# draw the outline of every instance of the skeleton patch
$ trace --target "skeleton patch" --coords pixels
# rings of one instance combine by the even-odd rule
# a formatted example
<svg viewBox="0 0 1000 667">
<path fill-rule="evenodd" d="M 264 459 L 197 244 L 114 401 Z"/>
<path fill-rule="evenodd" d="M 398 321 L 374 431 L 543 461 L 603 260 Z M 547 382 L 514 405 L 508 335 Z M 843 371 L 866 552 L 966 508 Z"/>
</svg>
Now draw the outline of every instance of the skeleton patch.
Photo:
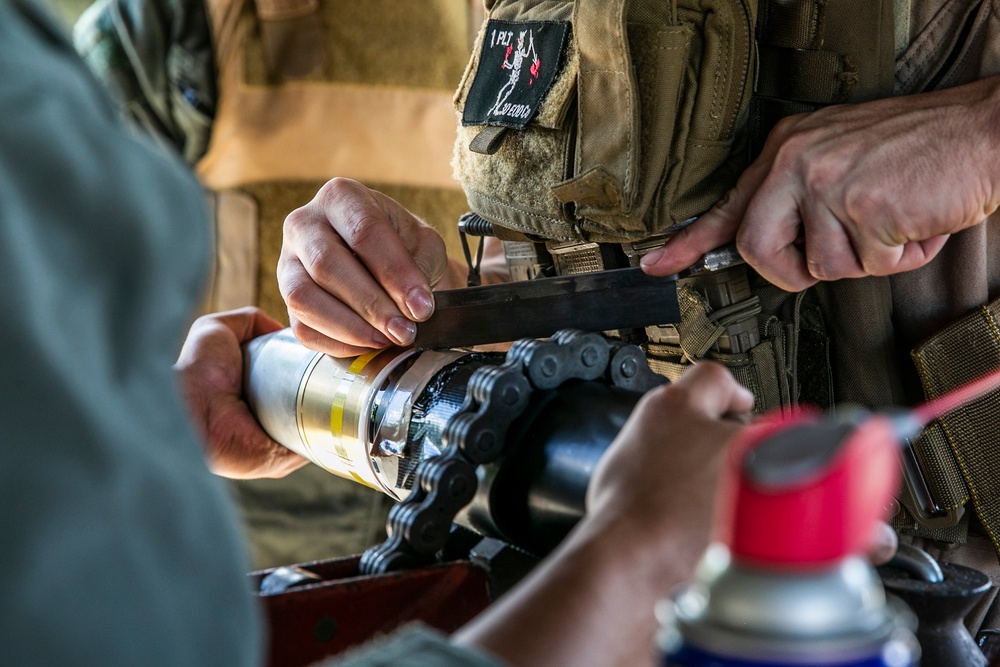
<svg viewBox="0 0 1000 667">
<path fill-rule="evenodd" d="M 490 20 L 487 25 L 476 75 L 467 98 L 462 120 L 463 125 L 498 125 L 516 128 L 524 127 L 536 114 L 542 100 L 554 81 L 560 65 L 569 27 L 569 22 L 519 22 Z"/>
</svg>

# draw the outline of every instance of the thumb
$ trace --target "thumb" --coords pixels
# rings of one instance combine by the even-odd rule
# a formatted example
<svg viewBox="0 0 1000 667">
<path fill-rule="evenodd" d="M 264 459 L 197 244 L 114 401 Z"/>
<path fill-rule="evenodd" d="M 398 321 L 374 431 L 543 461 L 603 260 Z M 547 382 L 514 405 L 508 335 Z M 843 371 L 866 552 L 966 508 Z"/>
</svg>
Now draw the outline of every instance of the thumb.
<svg viewBox="0 0 1000 667">
<path fill-rule="evenodd" d="M 241 344 L 260 336 L 280 330 L 284 327 L 259 308 L 249 306 L 208 316 L 207 316 L 230 330 Z"/>
<path fill-rule="evenodd" d="M 448 257 L 445 243 L 438 232 L 423 222 L 421 227 L 414 235 L 414 242 L 410 249 L 415 263 L 427 279 L 429 285 L 433 287 L 442 279 L 448 269 Z"/>
<path fill-rule="evenodd" d="M 693 265 L 707 252 L 731 242 L 735 239 L 739 221 L 728 214 L 719 210 L 718 204 L 690 225 L 676 234 L 661 248 L 644 255 L 641 261 L 641 266 L 645 273 L 655 276 L 663 276 L 675 274 Z"/>
</svg>

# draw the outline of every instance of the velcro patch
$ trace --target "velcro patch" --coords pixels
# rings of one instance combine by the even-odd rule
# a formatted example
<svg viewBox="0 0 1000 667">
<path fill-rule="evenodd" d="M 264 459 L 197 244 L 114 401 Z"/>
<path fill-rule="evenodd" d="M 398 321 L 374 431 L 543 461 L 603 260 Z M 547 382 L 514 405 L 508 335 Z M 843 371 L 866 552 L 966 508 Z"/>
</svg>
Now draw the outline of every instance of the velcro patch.
<svg viewBox="0 0 1000 667">
<path fill-rule="evenodd" d="M 552 21 L 518 22 L 491 19 L 487 24 L 476 74 L 468 94 L 462 120 L 463 125 L 499 125 L 521 129 L 537 114 L 541 101 L 552 85 L 562 64 L 562 56 L 570 23 Z"/>
</svg>

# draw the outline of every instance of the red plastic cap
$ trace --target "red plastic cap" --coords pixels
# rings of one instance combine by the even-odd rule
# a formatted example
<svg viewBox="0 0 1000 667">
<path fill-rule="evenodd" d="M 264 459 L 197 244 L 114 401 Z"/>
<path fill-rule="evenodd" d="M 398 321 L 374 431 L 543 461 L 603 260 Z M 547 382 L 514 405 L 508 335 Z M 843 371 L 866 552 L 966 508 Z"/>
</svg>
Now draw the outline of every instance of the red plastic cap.
<svg viewBox="0 0 1000 667">
<path fill-rule="evenodd" d="M 723 538 L 737 561 L 778 569 L 808 569 L 824 567 L 851 555 L 865 552 L 878 521 L 886 518 L 901 480 L 897 439 L 891 421 L 876 414 L 853 426 L 820 420 L 817 412 L 804 412 L 791 417 L 768 417 L 747 428 L 733 447 L 723 487 L 722 512 Z"/>
</svg>

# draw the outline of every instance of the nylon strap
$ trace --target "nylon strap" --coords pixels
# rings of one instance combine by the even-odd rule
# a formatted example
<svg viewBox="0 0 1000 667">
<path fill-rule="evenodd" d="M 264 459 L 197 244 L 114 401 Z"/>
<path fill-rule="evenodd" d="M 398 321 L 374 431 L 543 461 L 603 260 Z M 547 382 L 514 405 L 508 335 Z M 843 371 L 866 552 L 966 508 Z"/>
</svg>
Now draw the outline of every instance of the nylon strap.
<svg viewBox="0 0 1000 667">
<path fill-rule="evenodd" d="M 781 103 L 797 103 L 811 105 L 804 109 L 786 108 L 788 112 L 811 110 L 827 104 L 864 101 L 890 96 L 893 90 L 895 43 L 892 0 L 762 0 L 759 20 L 761 64 L 757 90 L 751 111 L 754 149 L 759 150 L 774 124 L 781 116 L 775 113 Z"/>
<path fill-rule="evenodd" d="M 647 358 L 651 369 L 675 381 L 691 365 L 691 361 L 707 358 L 725 365 L 739 383 L 754 394 L 754 411 L 760 413 L 789 406 L 791 399 L 792 374 L 785 361 L 784 351 L 788 345 L 787 337 L 779 324 L 768 332 L 768 339 L 744 353 L 730 353 L 714 352 L 710 349 L 726 329 L 726 323 L 759 314 L 761 308 L 756 296 L 711 313 L 701 294 L 687 286 L 682 286 L 677 293 L 682 313 L 682 322 L 679 326 L 681 346 L 649 342 Z"/>
<path fill-rule="evenodd" d="M 994 391 L 940 418 L 937 422 L 945 438 L 928 438 L 928 444 L 936 451 L 927 458 L 932 462 L 947 461 L 947 452 L 942 450 L 941 439 L 946 442 L 968 488 L 976 513 L 1000 555 L 1000 458 L 996 454 L 996 443 L 1000 441 L 1000 389 Z M 1000 367 L 1000 300 L 996 300 L 963 318 L 929 339 L 911 352 L 927 397 L 933 398 Z M 929 474 L 948 480 L 955 475 L 946 470 Z"/>
<path fill-rule="evenodd" d="M 592 177 L 598 181 L 593 191 L 603 193 L 602 201 L 593 203 L 602 208 L 614 207 L 624 213 L 630 212 L 638 169 L 639 110 L 626 31 L 626 16 L 627 0 L 579 0 L 575 3 L 573 23 L 579 54 L 577 155 L 575 169 L 578 181 Z"/>
<path fill-rule="evenodd" d="M 964 513 L 958 523 L 954 526 L 942 528 L 928 528 L 917 521 L 904 507 L 888 521 L 892 528 L 903 535 L 913 535 L 956 545 L 966 544 L 968 538 L 969 518 L 969 512 Z"/>
<path fill-rule="evenodd" d="M 945 430 L 938 421 L 929 426 L 913 444 L 914 450 L 921 469 L 927 479 L 928 486 L 941 509 L 952 510 L 963 506 L 969 499 L 969 493 L 961 471 L 952 452 Z"/>
<path fill-rule="evenodd" d="M 783 400 L 783 388 L 787 391 L 787 382 L 783 383 L 777 371 L 776 357 L 774 352 L 776 345 L 765 343 L 756 346 L 747 353 L 732 354 L 712 353 L 707 357 L 723 364 L 738 382 L 754 394 L 754 412 L 761 413 L 787 405 L 787 395 Z M 649 343 L 648 347 L 647 360 L 651 369 L 673 381 L 677 380 L 692 364 L 677 360 L 683 356 L 682 350 L 675 346 Z"/>
<path fill-rule="evenodd" d="M 768 76 L 762 76 L 758 83 L 758 94 L 766 97 L 819 104 L 833 104 L 841 97 L 843 86 L 840 76 L 844 71 L 841 55 L 827 51 L 790 49 L 771 46 L 762 46 L 759 53 L 762 72 L 768 72 Z"/>
</svg>

